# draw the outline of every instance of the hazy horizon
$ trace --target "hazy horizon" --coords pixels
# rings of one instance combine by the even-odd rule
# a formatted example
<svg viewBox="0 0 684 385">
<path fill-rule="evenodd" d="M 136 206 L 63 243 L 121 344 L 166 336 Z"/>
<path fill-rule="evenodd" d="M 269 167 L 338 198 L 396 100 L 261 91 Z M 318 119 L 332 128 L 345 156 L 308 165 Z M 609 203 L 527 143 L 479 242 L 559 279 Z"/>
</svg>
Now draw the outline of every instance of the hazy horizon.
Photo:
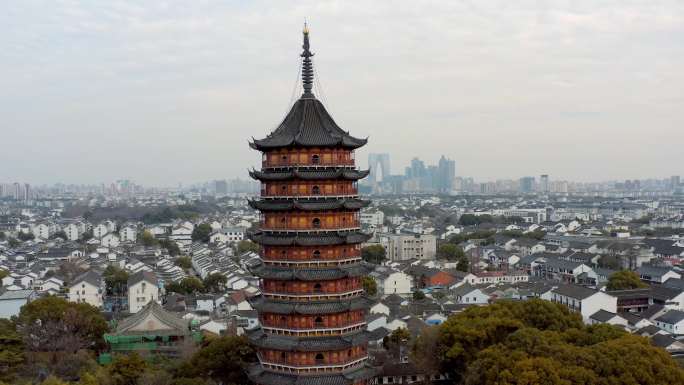
<svg viewBox="0 0 684 385">
<path fill-rule="evenodd" d="M 147 186 L 172 186 L 222 178 L 247 178 L 247 169 L 260 163 L 259 153 L 248 148 L 248 139 L 264 137 L 285 115 L 298 69 L 303 19 L 308 19 L 315 67 L 324 92 L 320 97 L 339 125 L 356 137 L 369 137 L 369 144 L 357 152 L 357 160 L 365 168 L 368 152 L 389 152 L 393 174 L 400 174 L 414 156 L 434 165 L 442 154 L 456 161 L 457 176 L 471 176 L 481 181 L 547 174 L 554 180 L 591 181 L 660 178 L 683 174 L 684 90 L 684 3 L 672 0 L 641 3 L 579 1 L 367 2 L 348 1 L 166 2 L 133 2 L 27 1 L 0 4 L 0 83 L 5 91 L 0 96 L 1 133 L 0 182 L 96 184 L 126 178 Z"/>
</svg>

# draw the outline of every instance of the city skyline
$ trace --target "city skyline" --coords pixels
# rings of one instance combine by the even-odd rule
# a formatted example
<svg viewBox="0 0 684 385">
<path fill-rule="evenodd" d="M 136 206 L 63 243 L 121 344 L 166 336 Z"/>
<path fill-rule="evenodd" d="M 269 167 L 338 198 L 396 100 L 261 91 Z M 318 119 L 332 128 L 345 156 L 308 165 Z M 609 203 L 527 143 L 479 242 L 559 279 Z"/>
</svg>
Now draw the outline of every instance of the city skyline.
<svg viewBox="0 0 684 385">
<path fill-rule="evenodd" d="M 340 124 L 371 140 L 368 149 L 357 152 L 359 160 L 381 149 L 395 153 L 394 164 L 407 164 L 414 155 L 427 160 L 439 153 L 457 161 L 459 174 L 489 179 L 545 173 L 576 181 L 619 180 L 681 174 L 682 104 L 684 49 L 677 39 L 684 30 L 684 5 L 675 1 L 640 4 L 582 4 L 550 3 L 542 7 L 531 3 L 501 4 L 491 3 L 403 3 L 399 6 L 386 2 L 343 7 L 332 2 L 290 4 L 266 2 L 243 4 L 213 3 L 193 4 L 72 3 L 45 7 L 25 2 L 6 4 L 0 19 L 3 46 L 0 79 L 9 91 L 0 96 L 4 146 L 0 162 L 13 165 L 2 169 L 0 180 L 20 180 L 28 183 L 91 182 L 129 178 L 147 185 L 174 186 L 179 182 L 241 176 L 259 161 L 246 146 L 250 136 L 268 132 L 288 108 L 299 59 L 293 52 L 301 43 L 283 32 L 299 29 L 305 16 L 311 23 L 321 55 L 315 57 L 322 98 Z"/>
</svg>

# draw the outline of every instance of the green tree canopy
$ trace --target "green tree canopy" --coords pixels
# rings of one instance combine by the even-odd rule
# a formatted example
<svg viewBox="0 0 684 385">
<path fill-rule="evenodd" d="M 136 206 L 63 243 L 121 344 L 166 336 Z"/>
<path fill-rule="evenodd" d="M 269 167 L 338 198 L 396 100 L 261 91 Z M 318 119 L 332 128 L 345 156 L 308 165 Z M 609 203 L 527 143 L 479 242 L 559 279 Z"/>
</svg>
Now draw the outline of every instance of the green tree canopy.
<svg viewBox="0 0 684 385">
<path fill-rule="evenodd" d="M 0 381 L 10 382 L 14 380 L 16 374 L 24 360 L 24 355 L 22 337 L 17 331 L 14 322 L 6 319 L 0 319 Z"/>
<path fill-rule="evenodd" d="M 386 258 L 386 251 L 383 246 L 378 244 L 379 245 L 373 245 L 367 246 L 361 249 L 361 255 L 363 260 L 370 263 L 376 264 L 380 264 L 384 262 Z"/>
<path fill-rule="evenodd" d="M 225 286 L 227 282 L 227 277 L 219 273 L 212 273 L 207 276 L 203 281 L 203 286 L 205 291 L 212 293 L 217 293 L 225 289 Z"/>
<path fill-rule="evenodd" d="M 439 246 L 437 253 L 440 258 L 446 259 L 450 261 L 456 261 L 466 257 L 466 256 L 462 248 L 455 244 L 451 243 L 446 243 Z"/>
<path fill-rule="evenodd" d="M 25 304 L 21 309 L 17 319 L 17 329 L 22 335 L 26 349 L 38 352 L 75 352 L 81 349 L 91 348 L 97 349 L 103 346 L 103 335 L 108 329 L 107 323 L 98 309 L 86 303 L 75 303 L 56 296 L 47 296 Z"/>
<path fill-rule="evenodd" d="M 20 232 L 17 234 L 17 238 L 22 241 L 27 241 L 35 239 L 35 237 L 33 233 L 30 233 Z"/>
<path fill-rule="evenodd" d="M 105 282 L 107 293 L 114 295 L 124 295 L 127 291 L 127 282 L 129 277 L 129 273 L 125 270 L 114 265 L 108 265 L 103 274 L 103 278 Z"/>
<path fill-rule="evenodd" d="M 158 243 L 153 234 L 148 230 L 143 230 L 139 237 L 140 241 L 144 246 L 149 247 L 156 245 Z"/>
<path fill-rule="evenodd" d="M 203 223 L 194 227 L 193 231 L 191 236 L 193 241 L 197 241 L 207 243 L 209 242 L 212 230 L 211 226 L 207 223 Z"/>
<path fill-rule="evenodd" d="M 362 283 L 365 293 L 370 296 L 374 296 L 376 295 L 378 291 L 377 284 L 374 278 L 373 278 L 369 276 L 366 276 L 362 277 Z"/>
<path fill-rule="evenodd" d="M 183 378 L 193 378 L 197 377 L 210 378 L 219 383 L 227 385 L 240 385 L 249 383 L 246 373 L 246 369 L 248 365 L 256 360 L 256 355 L 248 340 L 245 336 L 227 336 L 211 340 L 187 361 L 179 366 L 176 371 L 176 377 Z"/>
<path fill-rule="evenodd" d="M 167 250 L 169 254 L 173 257 L 180 255 L 181 251 L 178 245 L 175 241 L 167 239 L 161 239 L 163 240 L 159 240 L 159 246 Z"/>
<path fill-rule="evenodd" d="M 415 300 L 422 300 L 426 298 L 425 293 L 421 290 L 415 290 L 412 295 L 412 298 Z"/>
<path fill-rule="evenodd" d="M 237 243 L 237 254 L 242 254 L 249 251 L 252 252 L 258 253 L 259 251 L 259 245 L 255 243 L 248 240 L 242 240 Z"/>
<path fill-rule="evenodd" d="M 167 292 L 174 292 L 180 294 L 190 294 L 199 293 L 205 291 L 205 287 L 203 281 L 198 278 L 194 277 L 184 277 L 181 281 L 168 283 L 165 288 Z"/>
<path fill-rule="evenodd" d="M 665 350 L 652 346 L 647 338 L 631 335 L 611 325 L 585 326 L 578 314 L 572 313 L 564 306 L 536 299 L 522 302 L 512 301 L 500 301 L 489 306 L 468 308 L 463 312 L 451 317 L 440 326 L 436 341 L 415 341 L 413 354 L 427 356 L 432 361 L 440 363 L 441 370 L 449 373 L 456 383 L 492 385 L 525 384 L 653 384 L 684 383 L 684 372 L 671 358 Z"/>
<path fill-rule="evenodd" d="M 627 270 L 622 270 L 612 274 L 609 278 L 606 288 L 609 290 L 624 290 L 629 289 L 644 288 L 649 286 L 640 280 L 639 276 L 635 272 Z"/>
<path fill-rule="evenodd" d="M 108 371 L 113 381 L 114 385 L 136 385 L 138 380 L 148 367 L 147 362 L 135 352 L 134 353 L 125 355 L 117 355 L 112 363 L 108 368 Z"/>
<path fill-rule="evenodd" d="M 186 270 L 192 268 L 192 263 L 191 258 L 187 256 L 182 256 L 184 257 L 179 257 L 175 259 L 174 263 L 178 266 Z"/>
</svg>

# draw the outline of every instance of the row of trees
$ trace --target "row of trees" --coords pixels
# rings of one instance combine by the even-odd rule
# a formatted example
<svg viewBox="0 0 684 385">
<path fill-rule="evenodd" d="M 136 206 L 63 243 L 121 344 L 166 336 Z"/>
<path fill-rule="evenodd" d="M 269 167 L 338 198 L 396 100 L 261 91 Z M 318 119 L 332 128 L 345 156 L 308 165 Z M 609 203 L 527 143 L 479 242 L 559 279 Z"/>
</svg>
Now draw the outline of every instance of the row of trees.
<svg viewBox="0 0 684 385">
<path fill-rule="evenodd" d="M 218 273 L 213 273 L 204 278 L 203 280 L 196 277 L 184 277 L 181 281 L 168 283 L 165 287 L 167 293 L 189 294 L 204 293 L 216 293 L 224 290 L 227 282 L 226 276 Z"/>
</svg>

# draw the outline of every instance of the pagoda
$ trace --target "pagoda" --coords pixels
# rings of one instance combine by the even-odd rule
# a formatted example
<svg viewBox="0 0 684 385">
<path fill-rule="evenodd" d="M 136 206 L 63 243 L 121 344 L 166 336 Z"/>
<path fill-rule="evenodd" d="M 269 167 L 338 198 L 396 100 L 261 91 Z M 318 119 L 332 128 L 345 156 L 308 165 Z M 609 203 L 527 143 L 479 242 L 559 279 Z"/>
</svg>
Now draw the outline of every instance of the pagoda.
<svg viewBox="0 0 684 385">
<path fill-rule="evenodd" d="M 371 237 L 361 231 L 359 213 L 370 202 L 359 198 L 357 182 L 369 174 L 355 167 L 354 150 L 366 144 L 366 140 L 353 137 L 339 127 L 313 93 L 314 72 L 309 43 L 309 30 L 304 26 L 301 70 L 303 93 L 277 128 L 265 138 L 249 143 L 252 148 L 262 152 L 261 170 L 251 170 L 250 176 L 261 182 L 260 198 L 249 201 L 250 206 L 261 212 L 260 228 L 248 236 L 260 246 L 262 262 L 251 270 L 261 281 L 261 295 L 252 299 L 252 306 L 258 311 L 261 327 L 248 335 L 260 362 L 249 369 L 251 381 L 261 385 L 356 385 L 373 383 L 375 371 L 368 363 L 368 336 L 365 319 L 371 300 L 364 295 L 362 277 L 371 271 L 361 258 L 360 244 Z"/>
</svg>

